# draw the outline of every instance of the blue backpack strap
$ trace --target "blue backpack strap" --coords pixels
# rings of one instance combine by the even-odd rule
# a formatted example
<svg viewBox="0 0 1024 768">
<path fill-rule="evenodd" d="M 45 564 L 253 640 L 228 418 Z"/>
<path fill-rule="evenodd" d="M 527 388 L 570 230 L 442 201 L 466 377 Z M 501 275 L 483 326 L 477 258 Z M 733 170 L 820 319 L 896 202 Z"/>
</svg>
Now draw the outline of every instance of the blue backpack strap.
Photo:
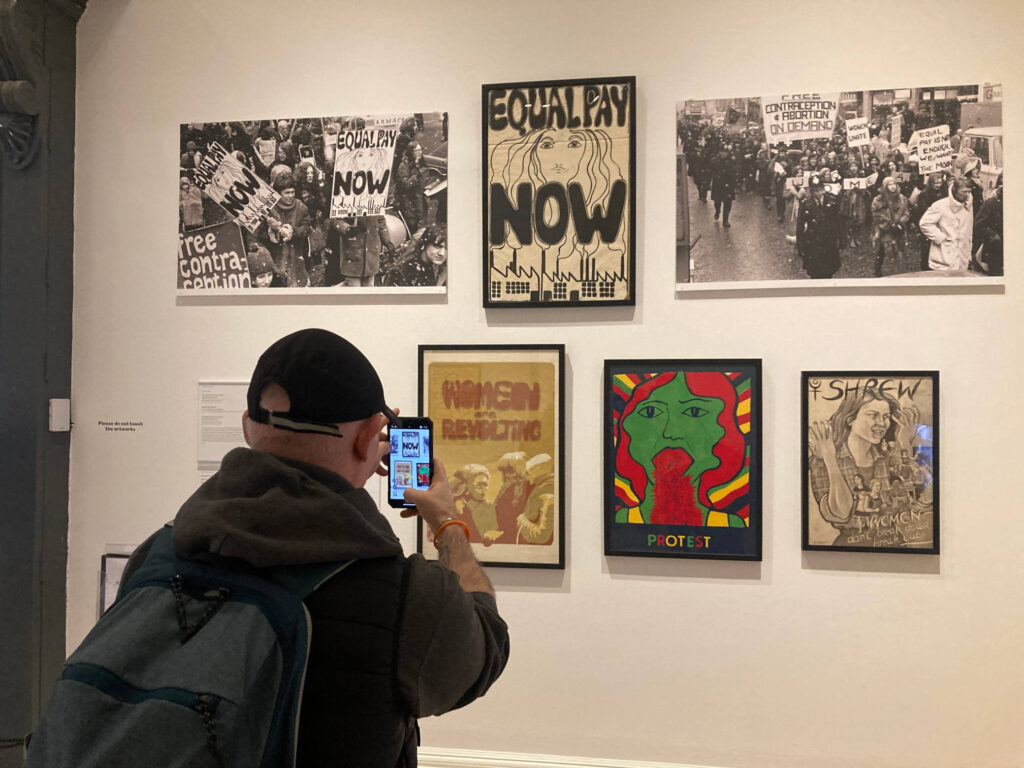
<svg viewBox="0 0 1024 768">
<path fill-rule="evenodd" d="M 119 590 L 119 597 L 123 597 L 131 590 L 148 582 L 165 581 L 174 575 L 174 565 L 175 555 L 173 545 L 173 528 L 169 524 L 164 526 L 153 536 L 149 549 L 142 563 Z"/>
<path fill-rule="evenodd" d="M 143 563 L 133 574 L 123 589 L 122 594 L 147 582 L 166 580 L 181 570 L 192 570 L 190 564 L 203 568 L 215 568 L 176 553 L 173 544 L 173 526 L 166 525 L 153 536 L 151 546 Z M 282 566 L 259 569 L 256 574 L 273 582 L 301 599 L 305 599 L 326 581 L 352 564 L 355 560 Z"/>
</svg>

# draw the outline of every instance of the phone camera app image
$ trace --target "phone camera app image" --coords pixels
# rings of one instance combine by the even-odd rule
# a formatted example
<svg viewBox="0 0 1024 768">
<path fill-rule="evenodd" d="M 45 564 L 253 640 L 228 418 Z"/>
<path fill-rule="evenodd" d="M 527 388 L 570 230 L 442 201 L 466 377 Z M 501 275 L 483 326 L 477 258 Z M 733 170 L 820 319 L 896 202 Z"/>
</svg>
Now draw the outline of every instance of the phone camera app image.
<svg viewBox="0 0 1024 768">
<path fill-rule="evenodd" d="M 392 477 L 392 484 L 394 488 L 408 488 L 413 486 L 412 462 L 398 461 L 394 465 L 394 469 Z"/>
<path fill-rule="evenodd" d="M 423 489 L 429 488 L 430 483 L 430 467 L 429 463 L 417 463 L 416 470 L 417 486 Z"/>
<path fill-rule="evenodd" d="M 402 448 L 401 455 L 404 457 L 416 457 L 420 456 L 420 437 L 418 432 L 414 431 L 404 431 L 402 434 Z"/>
</svg>

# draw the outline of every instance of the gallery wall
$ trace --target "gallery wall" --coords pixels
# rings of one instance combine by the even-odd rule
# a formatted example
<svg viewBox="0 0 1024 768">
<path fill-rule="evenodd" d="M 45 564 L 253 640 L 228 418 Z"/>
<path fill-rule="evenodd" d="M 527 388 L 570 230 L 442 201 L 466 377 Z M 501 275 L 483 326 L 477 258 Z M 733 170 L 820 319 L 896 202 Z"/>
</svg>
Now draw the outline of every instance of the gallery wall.
<svg viewBox="0 0 1024 768">
<path fill-rule="evenodd" d="M 483 700 L 464 710 L 422 723 L 424 746 L 742 768 L 834 766 L 1010 766 L 1024 763 L 1021 711 L 1024 583 L 1017 438 L 1024 426 L 1017 390 L 1024 357 L 1017 253 L 1024 238 L 1020 141 L 1006 142 L 1006 287 L 813 289 L 675 294 L 675 107 L 683 99 L 773 92 L 994 82 L 1004 84 L 1004 125 L 1013 137 L 1024 123 L 1019 6 L 997 0 L 965 6 L 951 2 L 765 3 L 400 1 L 381 5 L 329 2 L 91 0 L 79 25 L 71 470 L 68 579 L 68 648 L 75 647 L 96 619 L 100 557 L 112 547 L 136 544 L 170 517 L 197 485 L 197 382 L 247 379 L 260 352 L 279 335 L 311 325 L 331 329 L 360 346 L 377 366 L 391 405 L 416 411 L 418 343 L 563 343 L 567 356 L 566 569 L 489 569 L 513 642 L 505 676 Z M 315 114 L 435 111 L 449 112 L 449 287 L 447 296 L 354 296 L 178 298 L 174 281 L 179 123 Z M 482 309 L 480 91 L 481 83 L 619 75 L 637 76 L 637 301 L 634 309 Z M 606 557 L 602 554 L 602 360 L 620 358 L 761 358 L 764 372 L 764 542 L 762 563 Z M 800 372 L 804 370 L 940 370 L 941 380 L 941 556 L 800 551 Z M 415 548 L 415 526 L 388 513 L 407 548 Z M 125 430 L 109 430 L 99 422 L 131 422 Z"/>
</svg>

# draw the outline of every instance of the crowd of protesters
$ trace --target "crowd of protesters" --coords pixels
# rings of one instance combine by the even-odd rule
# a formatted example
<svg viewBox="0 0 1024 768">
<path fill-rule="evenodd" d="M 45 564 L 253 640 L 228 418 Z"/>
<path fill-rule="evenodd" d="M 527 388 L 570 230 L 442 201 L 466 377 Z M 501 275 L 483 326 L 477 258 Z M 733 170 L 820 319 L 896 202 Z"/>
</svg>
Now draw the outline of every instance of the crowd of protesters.
<svg viewBox="0 0 1024 768">
<path fill-rule="evenodd" d="M 361 130 L 366 127 L 364 118 L 318 118 L 270 121 L 182 124 L 179 181 L 179 230 L 185 232 L 235 219 L 195 185 L 194 174 L 215 142 L 278 193 L 279 200 L 254 234 L 241 227 L 252 284 L 257 287 L 313 287 L 336 286 L 365 287 L 377 285 L 422 286 L 446 284 L 446 215 L 444 194 L 428 202 L 427 188 L 439 175 L 427 167 L 420 138 L 425 129 L 422 113 L 401 121 L 390 176 L 387 209 L 389 215 L 331 218 L 332 181 L 337 137 L 343 130 Z M 447 141 L 447 115 L 443 115 L 441 141 Z"/>
<path fill-rule="evenodd" d="M 981 160 L 960 142 L 964 131 L 957 130 L 949 139 L 954 152 L 953 171 L 921 175 L 915 151 L 909 146 L 914 131 L 931 124 L 927 117 L 903 111 L 897 136 L 891 136 L 891 122 L 869 124 L 869 145 L 849 148 L 842 119 L 831 137 L 768 146 L 762 126 L 751 123 L 742 128 L 698 122 L 679 122 L 678 129 L 687 170 L 696 188 L 699 203 L 714 202 L 714 219 L 729 228 L 733 201 L 739 193 L 760 196 L 766 209 L 772 210 L 810 278 L 832 278 L 842 265 L 842 251 L 868 244 L 874 259 L 874 276 L 908 271 L 899 268 L 905 257 L 917 253 L 920 271 L 973 271 L 989 275 L 1002 275 L 1002 175 L 986 201 L 981 180 Z M 845 179 L 860 179 L 859 187 L 844 189 Z"/>
</svg>

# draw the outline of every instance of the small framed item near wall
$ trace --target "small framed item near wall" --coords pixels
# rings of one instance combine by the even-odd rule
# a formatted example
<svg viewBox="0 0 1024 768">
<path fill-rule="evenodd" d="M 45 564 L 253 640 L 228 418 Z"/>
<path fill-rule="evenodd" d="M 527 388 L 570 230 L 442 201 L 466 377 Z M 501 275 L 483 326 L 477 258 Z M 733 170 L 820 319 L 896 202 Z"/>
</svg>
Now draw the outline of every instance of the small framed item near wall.
<svg viewBox="0 0 1024 768">
<path fill-rule="evenodd" d="M 419 413 L 432 419 L 434 427 L 434 457 L 443 460 L 455 499 L 458 517 L 467 524 L 473 551 L 482 564 L 521 567 L 563 568 L 565 543 L 564 464 L 564 345 L 513 345 L 419 346 Z M 418 550 L 428 558 L 437 558 L 431 532 L 418 517 Z"/>
<path fill-rule="evenodd" d="M 606 360 L 604 368 L 605 526 L 605 554 L 740 560 L 761 560 L 762 548 L 761 456 L 761 360 Z"/>
<path fill-rule="evenodd" d="M 937 371 L 815 371 L 802 373 L 803 549 L 930 554 L 939 554 L 939 431 L 938 412 L 939 380 Z"/>
<path fill-rule="evenodd" d="M 99 602 L 99 611 L 100 615 L 112 606 L 117 596 L 125 569 L 130 556 L 130 552 L 121 552 L 113 553 L 109 552 L 101 556 L 101 563 L 99 585 L 100 589 Z"/>
<path fill-rule="evenodd" d="M 484 307 L 549 307 L 635 304 L 635 171 L 636 77 L 612 77 L 595 79 L 493 84 L 483 86 L 483 295 Z"/>
</svg>

